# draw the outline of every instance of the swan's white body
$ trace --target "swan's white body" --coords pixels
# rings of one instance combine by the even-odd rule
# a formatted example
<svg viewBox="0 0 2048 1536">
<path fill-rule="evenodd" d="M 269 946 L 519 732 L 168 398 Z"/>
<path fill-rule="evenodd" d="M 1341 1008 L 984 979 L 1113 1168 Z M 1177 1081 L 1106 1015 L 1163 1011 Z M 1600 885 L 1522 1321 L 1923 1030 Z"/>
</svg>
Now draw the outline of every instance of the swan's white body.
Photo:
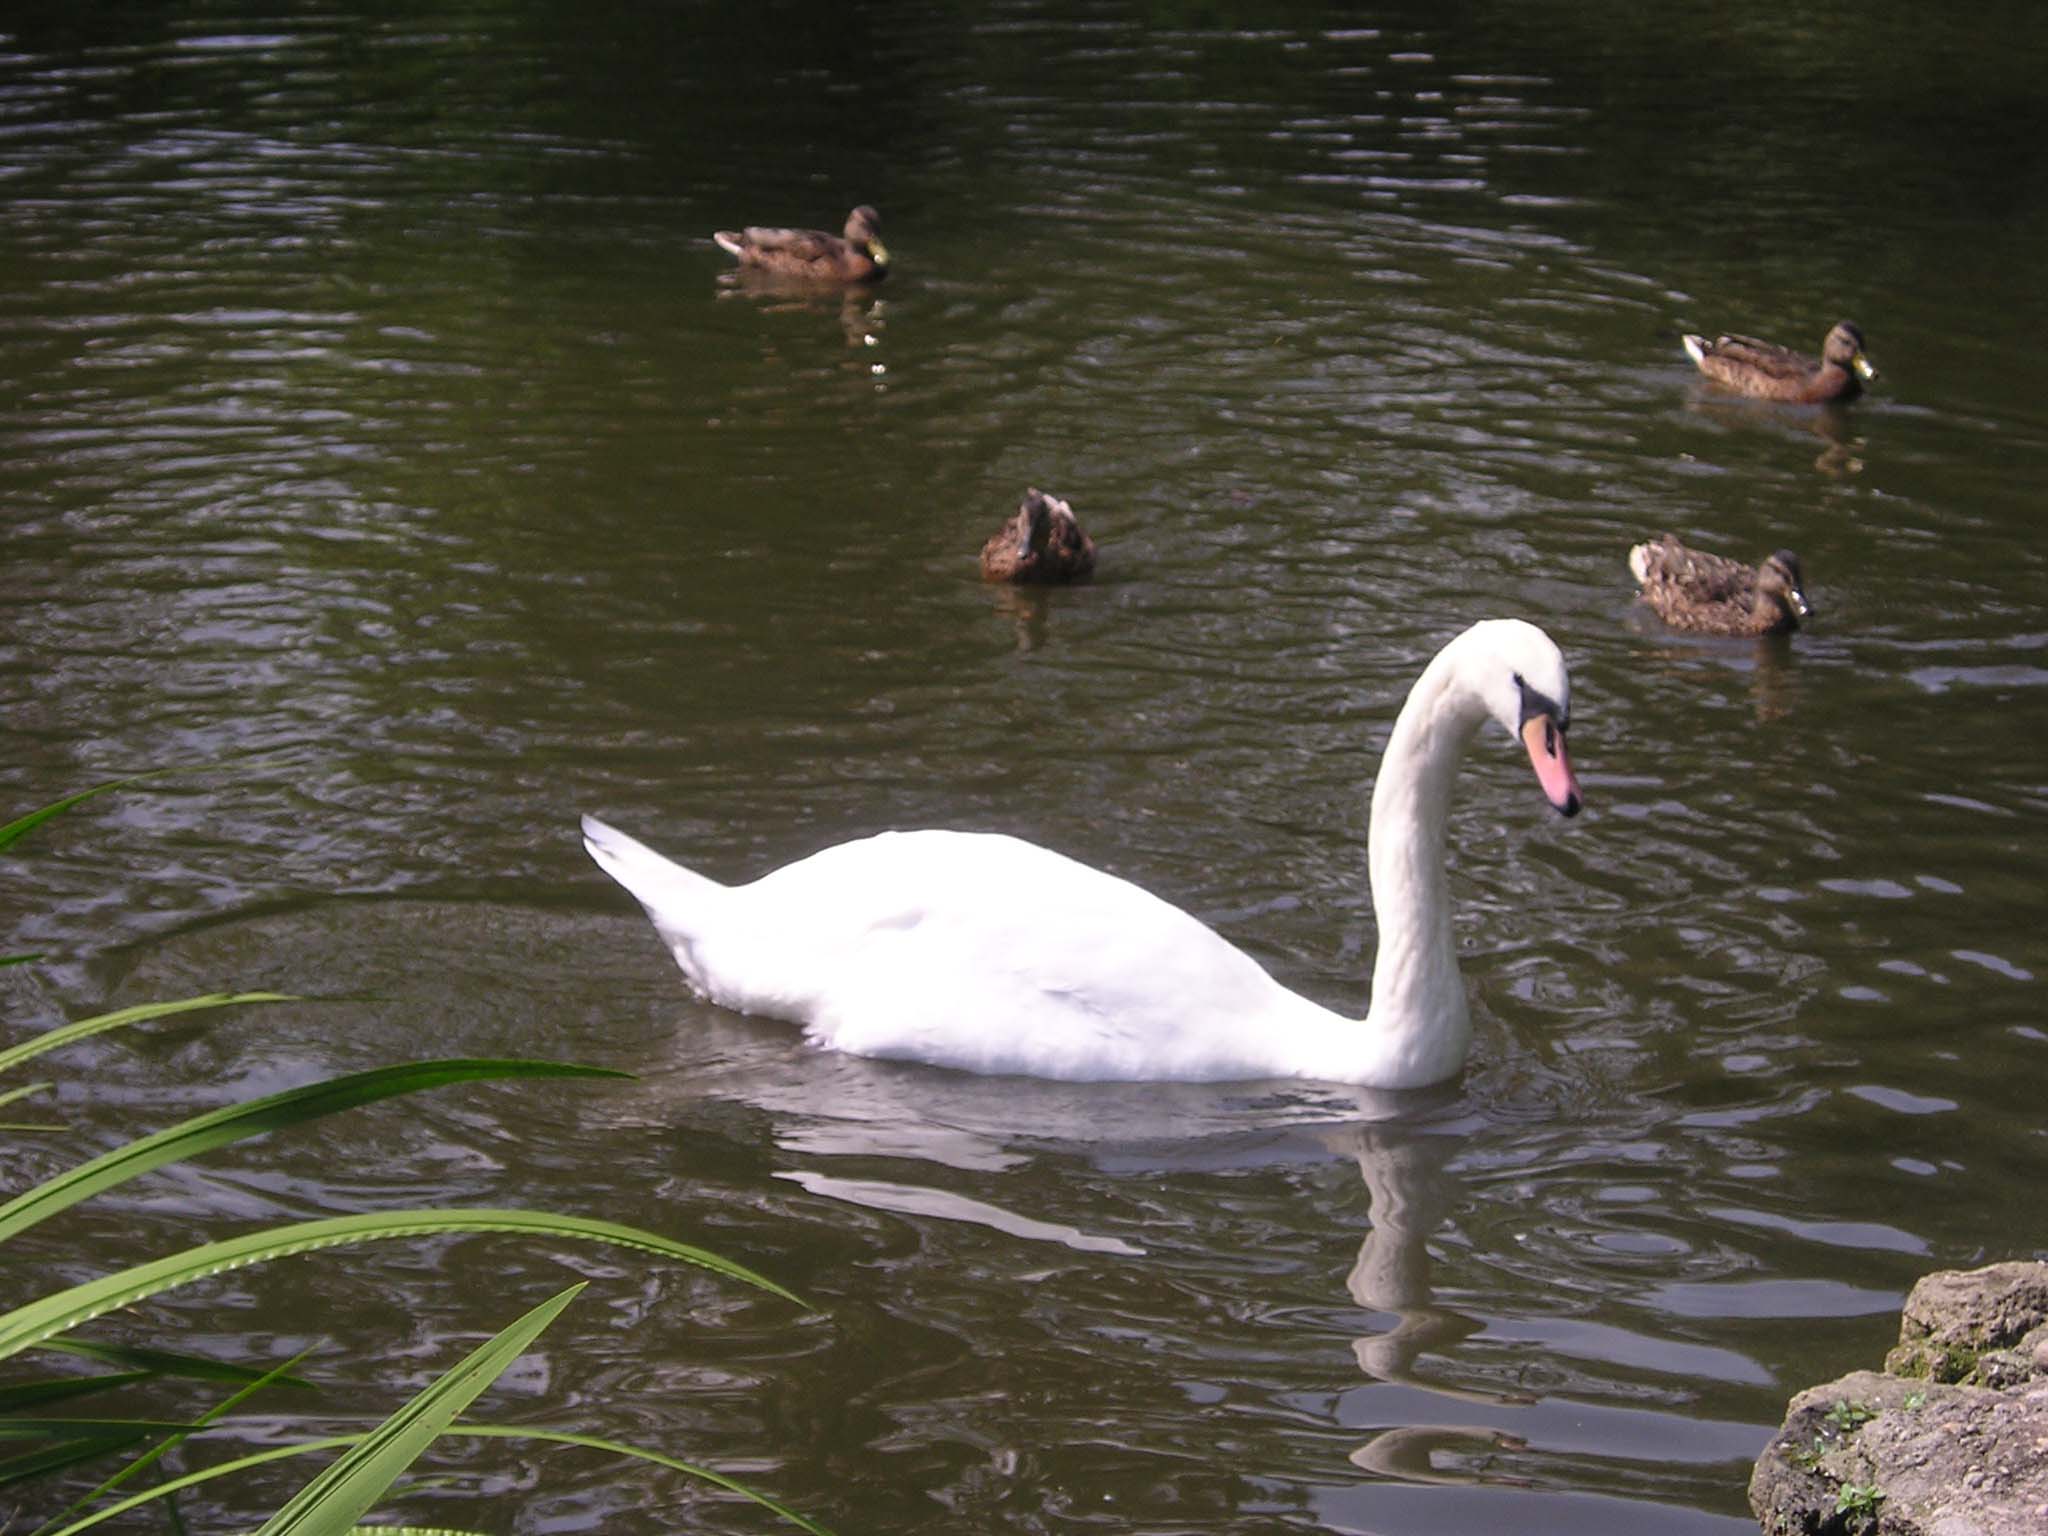
<svg viewBox="0 0 2048 1536">
<path fill-rule="evenodd" d="M 828 848 L 743 886 L 726 887 L 687 870 L 591 817 L 583 818 L 586 848 L 642 904 L 698 994 L 733 1010 L 797 1021 L 816 1044 L 867 1056 L 906 1059 L 970 1071 L 1078 1080 L 1227 1081 L 1298 1077 L 1390 1088 L 1421 1086 L 1456 1074 L 1467 1053 L 1471 1028 L 1455 957 L 1444 871 L 1444 839 L 1450 787 L 1467 741 L 1489 715 L 1523 737 L 1546 793 L 1568 815 L 1579 802 L 1563 743 L 1570 689 L 1562 657 L 1543 631 L 1516 620 L 1479 623 L 1441 650 L 1411 691 L 1394 728 L 1373 796 L 1369 861 L 1379 940 L 1369 1017 L 1351 1020 L 1290 991 L 1197 919 L 1131 883 L 1010 836 L 933 830 L 892 832 Z"/>
</svg>

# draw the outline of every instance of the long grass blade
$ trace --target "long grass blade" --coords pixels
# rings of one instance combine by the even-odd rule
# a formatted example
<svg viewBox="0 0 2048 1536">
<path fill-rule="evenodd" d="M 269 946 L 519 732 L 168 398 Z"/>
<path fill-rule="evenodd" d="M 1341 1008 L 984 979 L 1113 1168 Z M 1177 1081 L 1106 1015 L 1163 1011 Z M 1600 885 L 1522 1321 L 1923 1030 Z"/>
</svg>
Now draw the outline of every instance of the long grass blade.
<svg viewBox="0 0 2048 1536">
<path fill-rule="evenodd" d="M 710 1469 L 631 1444 L 573 1432 L 532 1426 L 467 1424 L 454 1427 L 448 1435 L 535 1440 L 596 1449 L 614 1455 L 642 1460 L 680 1472 L 744 1497 L 815 1536 L 832 1536 L 831 1530 L 742 1483 Z"/>
<path fill-rule="evenodd" d="M 834 1536 L 830 1529 L 736 1480 L 684 1461 L 620 1442 L 540 1427 L 458 1424 L 445 1431 L 444 1438 L 506 1438 L 582 1446 L 645 1460 L 710 1482 L 747 1499 L 816 1536 Z M 104 1521 L 129 1512 L 157 1498 L 170 1496 L 207 1482 L 298 1455 L 313 1454 L 356 1445 L 364 1438 L 358 1435 L 338 1435 L 265 1450 L 182 1475 L 87 1516 L 61 1529 L 38 1536 L 75 1536 Z"/>
<path fill-rule="evenodd" d="M 0 1108 L 50 1089 L 53 1085 L 47 1080 L 24 1085 L 0 1093 Z"/>
<path fill-rule="evenodd" d="M 94 1489 L 42 1523 L 31 1536 L 37 1536 L 110 1494 L 123 1484 L 132 1480 L 189 1438 L 189 1433 L 175 1433 L 160 1440 L 140 1456 L 123 1466 Z M 266 1387 L 291 1380 L 288 1372 L 310 1353 L 310 1349 L 298 1353 L 246 1384 L 195 1420 L 194 1430 L 213 1424 Z"/>
<path fill-rule="evenodd" d="M 0 1440 L 49 1438 L 61 1436 L 76 1439 L 96 1439 L 117 1438 L 133 1434 L 153 1434 L 189 1430 L 195 1426 L 183 1421 L 162 1421 L 135 1419 L 105 1419 L 9 1417 L 0 1420 Z"/>
<path fill-rule="evenodd" d="M 11 1414 L 34 1408 L 116 1390 L 155 1378 L 156 1373 L 144 1370 L 89 1376 L 53 1377 L 42 1380 L 10 1384 L 0 1388 L 0 1413 Z"/>
<path fill-rule="evenodd" d="M 355 1214 L 272 1227 L 189 1249 L 42 1297 L 0 1315 L 0 1358 L 162 1291 L 235 1268 L 313 1250 L 373 1240 L 464 1232 L 504 1232 L 610 1244 L 694 1264 L 806 1306 L 800 1297 L 760 1275 L 717 1254 L 640 1229 L 587 1218 L 516 1209 L 420 1210 Z"/>
<path fill-rule="evenodd" d="M 105 1521 L 120 1516 L 155 1500 L 172 1497 L 190 1488 L 257 1467 L 293 1457 L 352 1447 L 362 1440 L 362 1435 L 336 1435 L 264 1450 L 181 1475 L 137 1493 L 79 1519 L 47 1536 L 73 1536 Z"/>
<path fill-rule="evenodd" d="M 41 1054 L 106 1031 L 188 1011 L 251 1003 L 297 1001 L 291 995 L 265 992 L 229 994 L 217 993 L 166 1002 L 140 1005 L 62 1025 L 0 1053 L 0 1071 Z"/>
<path fill-rule="evenodd" d="M 193 1157 L 218 1147 L 390 1097 L 467 1081 L 521 1078 L 617 1078 L 631 1075 L 607 1069 L 529 1060 L 454 1059 L 398 1065 L 349 1074 L 214 1111 L 131 1142 L 37 1186 L 0 1207 L 0 1242 L 77 1202 L 165 1164 Z"/>
<path fill-rule="evenodd" d="M 257 1536 L 345 1536 L 368 1509 L 384 1496 L 390 1485 L 477 1396 L 499 1376 L 585 1287 L 579 1282 L 536 1307 L 478 1347 L 366 1436 L 361 1443 L 318 1474 L 262 1526 Z"/>
<path fill-rule="evenodd" d="M 50 803 L 0 827 L 0 851 L 4 851 L 32 830 L 74 806 L 100 795 L 129 785 L 154 775 L 145 773 L 97 785 Z"/>
<path fill-rule="evenodd" d="M 262 1381 L 303 1390 L 316 1390 L 316 1383 L 298 1376 L 277 1376 L 274 1368 L 258 1368 L 155 1349 L 51 1338 L 37 1347 L 132 1370 L 183 1379 L 219 1381 L 240 1384 Z"/>
<path fill-rule="evenodd" d="M 138 1432 L 127 1437 L 65 1441 L 25 1455 L 0 1460 L 0 1487 L 44 1477 L 51 1472 L 88 1461 L 103 1460 L 151 1438 L 148 1433 Z"/>
<path fill-rule="evenodd" d="M 47 1536 L 73 1536 L 105 1521 L 120 1516 L 155 1500 L 172 1497 L 190 1488 L 241 1472 L 296 1456 L 348 1448 L 360 1443 L 364 1436 L 349 1434 L 324 1437 L 284 1446 L 270 1448 L 178 1476 L 82 1517 Z"/>
</svg>

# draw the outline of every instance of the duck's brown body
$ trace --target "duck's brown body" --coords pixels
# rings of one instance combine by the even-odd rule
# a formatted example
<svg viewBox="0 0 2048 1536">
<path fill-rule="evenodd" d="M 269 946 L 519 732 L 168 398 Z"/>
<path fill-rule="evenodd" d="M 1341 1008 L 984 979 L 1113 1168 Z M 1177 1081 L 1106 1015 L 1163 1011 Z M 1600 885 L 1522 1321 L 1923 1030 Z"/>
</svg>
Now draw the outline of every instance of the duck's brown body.
<svg viewBox="0 0 2048 1536">
<path fill-rule="evenodd" d="M 1712 339 L 1690 334 L 1683 337 L 1684 346 L 1701 373 L 1721 386 L 1756 398 L 1801 403 L 1854 400 L 1861 392 L 1863 383 L 1877 374 L 1865 355 L 1862 332 L 1853 322 L 1843 321 L 1829 331 L 1819 359 L 1768 342 L 1737 335 L 1725 335 Z"/>
<path fill-rule="evenodd" d="M 873 283 L 886 277 L 889 256 L 879 236 L 880 219 L 876 209 L 863 204 L 849 212 L 842 237 L 815 230 L 760 227 L 714 232 L 713 241 L 736 258 L 742 270 L 810 283 Z"/>
<path fill-rule="evenodd" d="M 980 557 L 982 575 L 986 580 L 1025 584 L 1053 584 L 1083 579 L 1093 571 L 1097 549 L 1066 501 L 1030 487 L 1016 514 L 984 544 Z"/>
<path fill-rule="evenodd" d="M 1628 562 L 1641 587 L 1641 599 L 1671 627 L 1695 632 L 1732 635 L 1757 635 L 1790 631 L 1813 612 L 1803 591 L 1798 557 L 1781 549 L 1755 567 L 1724 557 L 1687 548 L 1668 532 L 1656 541 L 1634 546 Z"/>
</svg>

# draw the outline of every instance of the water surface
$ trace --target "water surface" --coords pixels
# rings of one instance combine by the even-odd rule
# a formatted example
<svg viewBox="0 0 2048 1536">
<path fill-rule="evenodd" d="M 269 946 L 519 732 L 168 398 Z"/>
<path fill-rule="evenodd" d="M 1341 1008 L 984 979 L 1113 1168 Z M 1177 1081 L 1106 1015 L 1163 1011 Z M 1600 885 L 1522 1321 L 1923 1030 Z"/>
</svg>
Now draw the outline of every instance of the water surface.
<svg viewBox="0 0 2048 1536">
<path fill-rule="evenodd" d="M 105 12 L 27 4 L 0 25 L 1 704 L 16 808 L 140 767 L 232 765 L 143 785 L 50 826 L 4 875 L 7 922 L 9 1032 L 184 991 L 270 986 L 323 999 L 101 1042 L 64 1058 L 56 1109 L 96 1146 L 243 1095 L 416 1054 L 539 1053 L 635 1069 L 632 1086 L 458 1090 L 156 1176 L 36 1232 L 27 1256 L 66 1278 L 246 1223 L 424 1202 L 526 1203 L 647 1223 L 758 1266 L 819 1303 L 812 1315 L 684 1271 L 476 1238 L 249 1270 L 154 1305 L 145 1323 L 236 1358 L 330 1338 L 315 1424 L 377 1410 L 575 1274 L 598 1280 L 491 1410 L 647 1442 L 749 1479 L 843 1531 L 1738 1532 L 1749 1463 L 1797 1388 L 1877 1358 L 1918 1273 L 2043 1251 L 2043 558 L 2035 530 L 2047 434 L 2038 17 L 2018 7 L 1950 22 L 1896 3 L 1647 14 L 1634 7 L 622 6 L 238 7 L 228 0 Z M 894 824 L 1006 829 L 1104 865 L 1186 905 L 1312 997 L 1360 1010 L 1372 951 L 1364 796 L 1400 697 L 1443 639 L 1489 613 L 1541 621 L 1570 657 L 1584 818 L 1550 818 L 1505 741 L 1480 743 L 1453 810 L 1453 893 L 1478 1042 L 1457 1084 L 1394 1097 L 1296 1085 L 1091 1088 L 975 1079 L 811 1053 L 791 1030 L 695 1005 L 635 908 L 580 852 L 574 818 L 590 809 L 725 879 Z M 767 1517 L 661 1474 L 500 1445 L 454 1449 L 409 1517 L 531 1530 L 765 1530 Z M 1821 616 L 1789 642 L 1674 637 L 1632 606 L 1626 547 L 1664 528 L 1734 555 L 1796 548 Z M 1863 323 L 1883 378 L 1850 409 L 1759 409 L 1706 391 L 1677 350 L 1684 330 L 1744 329 L 1811 346 L 1843 315 Z M 881 291 L 825 299 L 735 288 L 705 232 L 746 221 L 835 224 L 855 200 L 881 206 L 899 269 Z M 1030 483 L 1068 495 L 1103 546 L 1097 582 L 1044 596 L 983 589 L 972 554 Z M 64 1146 L 32 1138 L 9 1155 L 11 1185 L 61 1166 Z M 282 1497 L 283 1473 L 217 1504 L 245 1520 Z"/>
</svg>

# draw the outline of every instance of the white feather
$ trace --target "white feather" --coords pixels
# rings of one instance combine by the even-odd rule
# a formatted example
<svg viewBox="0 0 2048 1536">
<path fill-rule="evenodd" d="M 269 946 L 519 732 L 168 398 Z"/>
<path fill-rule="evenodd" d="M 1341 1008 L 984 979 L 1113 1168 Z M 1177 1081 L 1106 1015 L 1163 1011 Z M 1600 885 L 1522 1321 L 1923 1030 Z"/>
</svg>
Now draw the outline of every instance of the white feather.
<svg viewBox="0 0 2048 1536">
<path fill-rule="evenodd" d="M 1479 623 L 1441 650 L 1412 690 L 1396 724 L 1374 792 L 1369 860 L 1380 943 L 1370 1015 L 1355 1021 L 1291 992 L 1202 922 L 1135 885 L 1011 836 L 938 830 L 892 832 L 828 848 L 743 886 L 725 887 L 684 869 L 591 817 L 583 818 L 586 845 L 599 864 L 641 902 L 696 992 L 723 1006 L 801 1023 L 812 1040 L 834 1049 L 974 1071 L 1074 1080 L 1236 1081 L 1288 1076 L 1398 1089 L 1442 1080 L 1461 1068 L 1471 1034 L 1450 925 L 1442 855 L 1450 787 L 1467 740 L 1488 716 L 1517 732 L 1527 683 L 1568 713 L 1570 688 L 1561 655 L 1543 631 L 1516 620 Z"/>
</svg>

